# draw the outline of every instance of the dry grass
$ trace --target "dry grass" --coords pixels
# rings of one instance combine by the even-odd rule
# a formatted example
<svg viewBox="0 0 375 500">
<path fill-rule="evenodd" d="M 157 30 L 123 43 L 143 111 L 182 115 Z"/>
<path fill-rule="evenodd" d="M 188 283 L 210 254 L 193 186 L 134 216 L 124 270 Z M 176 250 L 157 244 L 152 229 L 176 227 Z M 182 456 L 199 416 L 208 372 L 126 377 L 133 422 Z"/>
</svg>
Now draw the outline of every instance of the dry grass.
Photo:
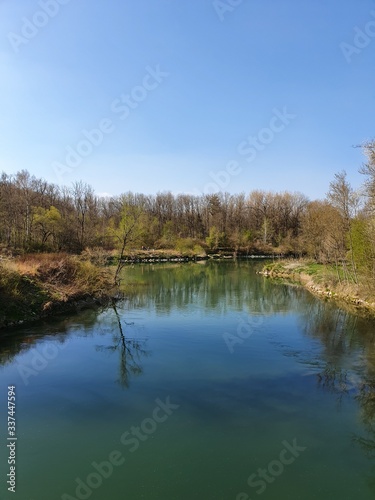
<svg viewBox="0 0 375 500">
<path fill-rule="evenodd" d="M 96 265 L 80 257 L 61 253 L 62 254 L 38 254 L 19 257 L 15 259 L 1 259 L 0 264 L 0 327 L 26 320 L 35 319 L 42 316 L 48 311 L 59 311 L 62 305 L 73 304 L 82 299 L 104 299 L 111 296 L 113 284 L 113 271 L 108 268 Z"/>
<path fill-rule="evenodd" d="M 59 260 L 66 259 L 69 257 L 68 254 L 64 253 L 57 254 L 55 253 L 47 253 L 43 254 L 28 254 L 12 259 L 3 259 L 3 267 L 11 271 L 16 272 L 22 275 L 29 276 L 36 276 L 38 273 L 41 267 L 50 265 Z"/>
<path fill-rule="evenodd" d="M 74 256 L 64 253 L 52 253 L 48 254 L 31 254 L 22 256 L 15 259 L 10 259 L 2 261 L 1 267 L 3 277 L 6 274 L 30 279 L 36 284 L 56 298 L 66 300 L 72 296 L 104 294 L 111 286 L 111 271 L 95 264 L 90 261 L 78 256 Z"/>
<path fill-rule="evenodd" d="M 315 293 L 328 297 L 334 297 L 347 303 L 356 305 L 375 312 L 375 294 L 374 285 L 366 280 L 364 276 L 359 276 L 359 284 L 343 279 L 342 274 L 338 276 L 334 265 L 324 265 L 305 259 L 300 259 L 296 261 L 289 261 L 283 260 L 276 263 L 269 263 L 264 266 L 264 270 L 269 276 L 295 281 L 300 281 L 302 284 Z"/>
</svg>

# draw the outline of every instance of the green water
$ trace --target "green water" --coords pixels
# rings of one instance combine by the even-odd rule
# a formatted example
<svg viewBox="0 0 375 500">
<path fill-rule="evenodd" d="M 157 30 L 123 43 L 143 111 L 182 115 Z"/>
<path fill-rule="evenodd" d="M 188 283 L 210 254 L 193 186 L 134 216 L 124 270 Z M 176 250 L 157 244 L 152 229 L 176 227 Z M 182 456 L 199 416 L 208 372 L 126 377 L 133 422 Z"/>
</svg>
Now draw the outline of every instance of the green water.
<svg viewBox="0 0 375 500">
<path fill-rule="evenodd" d="M 115 500 L 244 500 L 260 498 L 274 500 L 358 500 L 373 499 L 375 494 L 375 365 L 374 322 L 354 316 L 329 302 L 319 301 L 303 289 L 274 283 L 256 274 L 257 263 L 218 262 L 177 265 L 141 265 L 125 269 L 124 278 L 131 285 L 127 300 L 105 310 L 89 310 L 3 335 L 0 345 L 0 434 L 1 464 L 0 499 L 5 500 L 66 500 L 70 499 Z M 7 388 L 10 384 L 16 386 L 16 494 L 7 491 Z"/>
</svg>

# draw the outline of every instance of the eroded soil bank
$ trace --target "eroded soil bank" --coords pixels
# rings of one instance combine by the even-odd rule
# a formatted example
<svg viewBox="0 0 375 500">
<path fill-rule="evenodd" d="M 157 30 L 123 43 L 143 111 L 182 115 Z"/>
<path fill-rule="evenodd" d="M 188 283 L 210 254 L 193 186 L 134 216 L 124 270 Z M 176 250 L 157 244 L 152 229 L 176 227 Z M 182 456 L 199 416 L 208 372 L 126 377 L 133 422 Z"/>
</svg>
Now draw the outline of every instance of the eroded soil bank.
<svg viewBox="0 0 375 500">
<path fill-rule="evenodd" d="M 259 273 L 270 278 L 286 280 L 290 283 L 297 284 L 303 286 L 315 295 L 325 299 L 333 299 L 352 307 L 358 312 L 363 312 L 375 317 L 375 297 L 370 288 L 362 284 L 346 283 L 337 279 L 333 267 L 304 260 L 284 260 L 266 264 Z"/>
</svg>

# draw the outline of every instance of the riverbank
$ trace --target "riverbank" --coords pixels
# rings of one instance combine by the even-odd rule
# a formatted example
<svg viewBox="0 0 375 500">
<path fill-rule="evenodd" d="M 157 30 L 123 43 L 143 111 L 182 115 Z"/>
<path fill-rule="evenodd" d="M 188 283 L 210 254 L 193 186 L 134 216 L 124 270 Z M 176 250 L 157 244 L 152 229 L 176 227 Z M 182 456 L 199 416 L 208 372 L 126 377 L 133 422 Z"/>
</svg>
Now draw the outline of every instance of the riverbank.
<svg viewBox="0 0 375 500">
<path fill-rule="evenodd" d="M 28 254 L 16 257 L 8 257 L 0 256 L 0 329 L 8 328 L 46 318 L 55 315 L 98 305 L 105 305 L 118 296 L 119 290 L 114 285 L 114 275 L 118 262 L 118 258 L 110 252 L 97 249 L 83 252 L 80 256 L 62 253 L 44 254 Z M 266 259 L 275 258 L 275 255 L 261 254 L 250 254 L 243 252 L 236 252 L 230 249 L 222 249 L 217 251 L 198 254 L 191 252 L 182 253 L 174 250 L 140 250 L 129 252 L 124 256 L 123 265 L 129 265 L 138 263 L 195 262 L 213 260 L 232 260 L 237 258 L 252 259 Z"/>
<path fill-rule="evenodd" d="M 335 300 L 355 308 L 356 311 L 363 311 L 375 317 L 375 293 L 368 284 L 361 282 L 357 284 L 344 282 L 337 273 L 335 266 L 319 264 L 308 260 L 300 259 L 298 260 L 284 260 L 266 264 L 259 273 L 270 278 L 286 280 L 287 282 L 302 285 L 312 293 L 321 298 Z"/>
<path fill-rule="evenodd" d="M 38 255 L 29 255 L 12 259 L 1 259 L 0 264 L 0 329 L 8 328 L 54 315 L 97 305 L 103 305 L 111 301 L 116 295 L 116 291 L 113 285 L 113 270 L 104 266 L 95 264 L 84 258 L 65 254 L 40 254 Z"/>
<path fill-rule="evenodd" d="M 277 257 L 281 257 L 279 255 L 259 252 L 236 251 L 232 249 L 222 249 L 215 251 L 205 251 L 200 253 L 196 253 L 192 251 L 180 252 L 176 250 L 139 250 L 131 252 L 127 252 L 124 256 L 123 260 L 123 264 L 145 263 L 179 262 L 191 262 L 226 259 L 246 258 L 253 259 L 257 258 L 269 259 Z M 116 261 L 114 257 L 112 261 Z"/>
</svg>

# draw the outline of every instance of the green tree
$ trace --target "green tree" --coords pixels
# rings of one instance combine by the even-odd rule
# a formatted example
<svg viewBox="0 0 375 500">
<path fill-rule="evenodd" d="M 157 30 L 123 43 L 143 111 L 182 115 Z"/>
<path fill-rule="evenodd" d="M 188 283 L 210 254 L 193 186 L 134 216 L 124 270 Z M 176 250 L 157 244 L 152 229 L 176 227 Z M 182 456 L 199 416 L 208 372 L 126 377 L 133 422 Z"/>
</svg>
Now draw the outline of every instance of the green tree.
<svg viewBox="0 0 375 500">
<path fill-rule="evenodd" d="M 358 270 L 367 282 L 369 284 L 373 285 L 375 278 L 375 255 L 373 242 L 371 237 L 375 228 L 373 227 L 371 232 L 369 231 L 370 221 L 363 217 L 353 220 L 352 227 L 352 241 L 355 258 L 355 262 Z"/>
<path fill-rule="evenodd" d="M 41 207 L 34 207 L 33 212 L 33 223 L 36 230 L 40 236 L 42 248 L 46 246 L 48 239 L 51 238 L 55 240 L 58 233 L 61 227 L 61 222 L 62 218 L 59 211 L 56 207 L 52 206 L 48 209 Z"/>
<path fill-rule="evenodd" d="M 225 233 L 220 231 L 214 226 L 210 228 L 209 236 L 206 239 L 206 243 L 211 250 L 213 250 L 217 249 L 221 246 L 225 245 Z"/>
<path fill-rule="evenodd" d="M 123 202 L 121 213 L 121 218 L 118 227 L 111 227 L 110 230 L 119 250 L 119 256 L 118 265 L 115 274 L 115 283 L 119 284 L 120 281 L 119 276 L 122 269 L 125 252 L 131 245 L 135 246 L 141 242 L 142 230 L 144 223 L 144 213 L 140 207 Z"/>
</svg>

